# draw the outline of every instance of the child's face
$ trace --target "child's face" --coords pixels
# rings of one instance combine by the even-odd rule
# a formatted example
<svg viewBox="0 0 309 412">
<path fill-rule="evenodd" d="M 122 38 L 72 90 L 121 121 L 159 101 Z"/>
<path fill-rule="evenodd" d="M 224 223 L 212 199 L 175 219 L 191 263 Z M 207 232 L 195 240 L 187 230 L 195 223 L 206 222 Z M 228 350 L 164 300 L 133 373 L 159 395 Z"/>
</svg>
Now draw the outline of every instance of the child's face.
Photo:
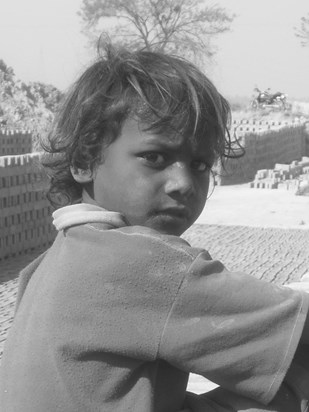
<svg viewBox="0 0 309 412">
<path fill-rule="evenodd" d="M 211 161 L 211 157 L 207 151 L 206 143 L 201 141 L 194 145 L 182 137 L 174 138 L 157 135 L 152 132 L 145 132 L 140 129 L 137 121 L 130 119 L 125 122 L 121 134 L 104 152 L 104 162 L 97 167 L 92 175 L 93 185 L 93 195 L 95 202 L 105 209 L 122 213 L 131 225 L 140 225 L 152 228 L 162 233 L 174 235 L 180 235 L 193 224 L 203 209 L 208 192 Z"/>
</svg>

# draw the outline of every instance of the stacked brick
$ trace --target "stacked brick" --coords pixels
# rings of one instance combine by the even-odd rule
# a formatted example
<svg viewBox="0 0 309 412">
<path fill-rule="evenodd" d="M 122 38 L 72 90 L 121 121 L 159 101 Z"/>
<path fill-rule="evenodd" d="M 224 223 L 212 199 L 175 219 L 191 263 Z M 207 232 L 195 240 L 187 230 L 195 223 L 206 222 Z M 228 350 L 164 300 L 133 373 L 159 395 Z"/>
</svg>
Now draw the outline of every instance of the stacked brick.
<svg viewBox="0 0 309 412">
<path fill-rule="evenodd" d="M 39 248 L 43 248 L 48 246 L 54 238 L 55 234 L 51 224 L 51 208 L 47 200 L 44 196 L 44 190 L 47 184 L 46 177 L 43 171 L 39 166 L 39 154 L 32 153 L 28 154 L 14 155 L 0 157 L 0 260 L 20 254 Z"/>
<path fill-rule="evenodd" d="M 39 248 L 45 248 L 54 240 L 55 232 L 51 223 L 51 208 L 44 195 L 44 191 L 47 185 L 47 180 L 43 171 L 39 166 L 39 154 L 32 153 L 32 142 L 31 133 L 27 131 L 16 131 L 0 130 L 0 260 L 20 254 Z M 306 125 L 300 123 L 290 124 L 274 122 L 256 122 L 242 121 L 233 123 L 231 130 L 232 134 L 236 130 L 246 151 L 246 155 L 239 159 L 229 160 L 223 170 L 222 165 L 218 165 L 218 184 L 231 184 L 249 182 L 253 180 L 257 171 L 262 169 L 266 170 L 273 169 L 277 163 L 288 163 L 303 156 L 309 155 L 308 130 L 306 133 Z M 278 171 L 272 171 L 272 178 L 278 179 Z"/>
<path fill-rule="evenodd" d="M 224 168 L 221 163 L 217 167 L 217 184 L 221 185 L 245 183 L 253 180 L 257 171 L 263 169 L 273 169 L 276 163 L 289 163 L 294 160 L 298 160 L 307 155 L 308 147 L 306 144 L 307 135 L 304 124 L 285 125 L 274 123 L 276 124 L 269 124 L 270 129 L 259 130 L 255 129 L 256 123 L 249 126 L 243 126 L 239 134 L 236 128 L 237 136 L 245 149 L 245 155 L 237 159 L 228 159 L 225 163 Z"/>
<path fill-rule="evenodd" d="M 276 164 L 273 169 L 269 169 L 259 170 L 256 174 L 254 181 L 250 183 L 250 188 L 259 188 L 292 190 L 297 194 L 305 194 L 309 185 L 309 157 L 302 157 L 301 161 L 294 161 L 289 164 Z"/>
<path fill-rule="evenodd" d="M 270 120 L 264 120 L 258 119 L 260 120 L 242 119 L 234 119 L 232 122 L 231 129 L 237 131 L 237 136 L 243 136 L 249 133 L 258 133 L 267 131 L 272 130 L 279 130 L 285 127 L 292 127 L 302 125 L 303 121 L 296 119 L 282 121 Z"/>
<path fill-rule="evenodd" d="M 12 130 L 0 129 L 0 156 L 12 155 L 28 153 L 32 153 L 32 134 L 30 131 L 18 130 Z"/>
</svg>

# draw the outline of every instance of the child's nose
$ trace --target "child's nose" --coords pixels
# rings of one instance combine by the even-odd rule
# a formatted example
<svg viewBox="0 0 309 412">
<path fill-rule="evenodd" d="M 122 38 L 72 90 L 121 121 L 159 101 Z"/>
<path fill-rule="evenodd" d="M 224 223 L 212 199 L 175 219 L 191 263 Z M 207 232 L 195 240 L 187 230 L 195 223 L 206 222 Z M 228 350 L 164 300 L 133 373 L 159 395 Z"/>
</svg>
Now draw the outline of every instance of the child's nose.
<svg viewBox="0 0 309 412">
<path fill-rule="evenodd" d="M 176 162 L 171 165 L 167 172 L 167 178 L 165 186 L 165 190 L 167 194 L 175 193 L 177 192 L 184 196 L 191 195 L 194 191 L 194 182 L 191 169 L 183 162 Z"/>
</svg>

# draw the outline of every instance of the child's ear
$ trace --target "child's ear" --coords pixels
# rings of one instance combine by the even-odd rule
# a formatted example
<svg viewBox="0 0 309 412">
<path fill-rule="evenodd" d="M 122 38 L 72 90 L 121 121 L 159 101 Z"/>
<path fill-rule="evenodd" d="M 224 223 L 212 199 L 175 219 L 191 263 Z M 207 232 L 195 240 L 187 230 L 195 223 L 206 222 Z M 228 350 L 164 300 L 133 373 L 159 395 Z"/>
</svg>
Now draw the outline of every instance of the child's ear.
<svg viewBox="0 0 309 412">
<path fill-rule="evenodd" d="M 70 167 L 71 173 L 75 181 L 82 184 L 92 182 L 93 178 L 93 174 L 91 170 L 89 169 L 86 170 L 73 167 L 73 166 Z"/>
</svg>

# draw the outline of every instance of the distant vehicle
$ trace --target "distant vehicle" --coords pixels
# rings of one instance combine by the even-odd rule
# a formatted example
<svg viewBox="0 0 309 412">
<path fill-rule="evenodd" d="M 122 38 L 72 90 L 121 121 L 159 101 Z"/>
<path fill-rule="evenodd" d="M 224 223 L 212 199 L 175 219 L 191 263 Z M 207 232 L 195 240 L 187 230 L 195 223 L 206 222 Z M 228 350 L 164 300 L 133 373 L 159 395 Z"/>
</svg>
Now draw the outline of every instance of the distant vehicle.
<svg viewBox="0 0 309 412">
<path fill-rule="evenodd" d="M 271 109 L 284 111 L 290 109 L 290 105 L 287 101 L 287 94 L 278 91 L 278 92 L 274 93 L 270 93 L 270 88 L 263 91 L 256 87 L 254 90 L 257 94 L 253 99 L 250 104 L 250 105 L 253 110 L 270 108 Z"/>
</svg>

